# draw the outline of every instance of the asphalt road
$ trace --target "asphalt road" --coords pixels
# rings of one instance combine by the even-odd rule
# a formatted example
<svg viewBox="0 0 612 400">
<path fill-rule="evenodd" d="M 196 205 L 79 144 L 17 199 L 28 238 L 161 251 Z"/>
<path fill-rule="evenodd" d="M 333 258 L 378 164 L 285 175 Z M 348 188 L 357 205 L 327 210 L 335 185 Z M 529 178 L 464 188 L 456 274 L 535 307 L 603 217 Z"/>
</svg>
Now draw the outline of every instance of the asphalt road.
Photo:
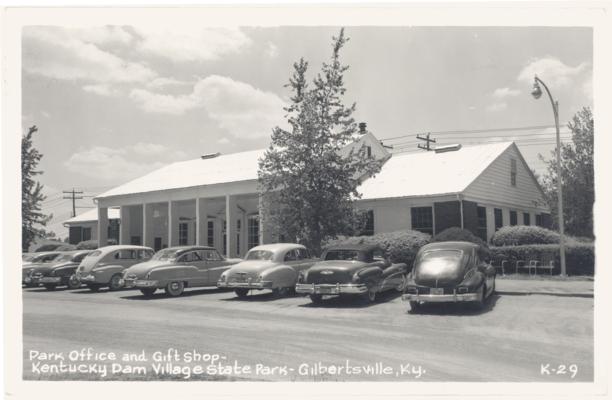
<svg viewBox="0 0 612 400">
<path fill-rule="evenodd" d="M 342 381 L 552 381 L 593 381 L 593 299 L 549 296 L 494 296 L 484 311 L 469 310 L 464 306 L 431 306 L 416 315 L 408 311 L 409 307 L 396 293 L 390 293 L 371 306 L 350 299 L 330 299 L 320 306 L 313 306 L 307 297 L 275 298 L 266 292 L 258 292 L 245 300 L 236 299 L 234 292 L 210 289 L 188 291 L 180 298 L 167 298 L 161 293 L 148 300 L 137 291 L 126 291 L 92 293 L 85 289 L 48 292 L 43 289 L 23 289 L 24 379 L 149 380 L 168 379 Z M 119 358 L 129 352 L 134 358 L 130 361 L 70 359 L 70 355 L 79 353 L 88 348 L 91 356 L 112 352 Z M 46 360 L 40 357 L 50 352 L 62 353 L 64 368 L 70 365 L 88 368 L 70 372 L 60 369 L 60 360 Z M 171 358 L 171 367 L 165 371 L 155 371 L 152 365 L 169 367 L 164 361 L 156 362 L 159 354 L 174 356 L 177 349 L 178 358 Z M 201 354 L 204 359 L 193 361 L 185 358 L 184 352 Z"/>
</svg>

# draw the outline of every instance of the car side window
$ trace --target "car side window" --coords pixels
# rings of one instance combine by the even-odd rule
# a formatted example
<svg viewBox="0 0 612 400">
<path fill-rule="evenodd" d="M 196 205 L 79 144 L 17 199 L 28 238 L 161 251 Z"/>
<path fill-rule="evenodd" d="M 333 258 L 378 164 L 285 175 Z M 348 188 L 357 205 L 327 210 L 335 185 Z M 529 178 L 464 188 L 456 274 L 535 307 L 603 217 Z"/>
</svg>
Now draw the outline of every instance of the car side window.
<svg viewBox="0 0 612 400">
<path fill-rule="evenodd" d="M 41 260 L 44 262 L 48 262 L 52 260 L 57 257 L 57 254 L 52 254 L 54 255 L 49 255 L 43 258 L 45 259 Z"/>
<path fill-rule="evenodd" d="M 127 260 L 132 259 L 136 259 L 137 255 L 135 250 L 118 250 L 120 251 L 116 252 L 114 257 L 117 259 Z"/>
<path fill-rule="evenodd" d="M 203 258 L 207 261 L 219 261 L 222 259 L 216 250 L 203 250 L 202 252 L 203 254 Z"/>
<path fill-rule="evenodd" d="M 195 262 L 202 261 L 202 257 L 198 253 L 197 251 L 192 251 L 185 254 L 179 258 L 179 262 Z"/>
<path fill-rule="evenodd" d="M 87 257 L 87 253 L 82 253 L 84 254 L 77 255 L 77 256 L 73 258 L 73 262 L 78 263 L 76 262 L 81 262 L 86 255 Z"/>
<path fill-rule="evenodd" d="M 382 250 L 378 249 L 377 249 L 373 251 L 372 255 L 373 261 L 385 261 L 385 258 L 383 253 Z"/>
<path fill-rule="evenodd" d="M 284 258 L 284 260 L 285 262 L 296 261 L 298 258 L 296 251 L 297 250 L 291 250 L 287 252 Z"/>
</svg>

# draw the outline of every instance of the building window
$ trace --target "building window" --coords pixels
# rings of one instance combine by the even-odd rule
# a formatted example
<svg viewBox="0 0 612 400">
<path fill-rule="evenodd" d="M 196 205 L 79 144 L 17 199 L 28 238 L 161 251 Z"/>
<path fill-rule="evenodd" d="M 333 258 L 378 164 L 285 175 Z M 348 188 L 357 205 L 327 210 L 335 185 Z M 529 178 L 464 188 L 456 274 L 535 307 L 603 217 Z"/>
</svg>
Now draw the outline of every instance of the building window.
<svg viewBox="0 0 612 400">
<path fill-rule="evenodd" d="M 487 240 L 487 223 L 486 208 L 481 206 L 477 206 L 477 215 L 478 223 L 477 232 L 479 237 L 486 242 Z"/>
<path fill-rule="evenodd" d="M 247 224 L 247 250 L 259 245 L 259 219 L 258 215 L 253 215 L 248 217 Z"/>
<path fill-rule="evenodd" d="M 86 241 L 91 240 L 91 227 L 86 227 L 88 228 L 82 228 L 82 241 Z"/>
<path fill-rule="evenodd" d="M 511 184 L 512 186 L 516 186 L 517 168 L 517 164 L 516 159 L 513 158 L 509 161 L 511 161 L 510 178 Z"/>
<path fill-rule="evenodd" d="M 374 235 L 374 210 L 369 210 L 367 211 L 363 211 L 360 216 L 361 217 L 360 224 L 359 235 L 364 236 L 370 236 Z"/>
<path fill-rule="evenodd" d="M 528 213 L 523 213 L 523 219 L 524 225 L 530 225 L 531 223 L 530 218 L 530 214 Z"/>
<path fill-rule="evenodd" d="M 540 214 L 536 214 L 535 222 L 536 226 L 543 226 L 542 215 Z"/>
<path fill-rule="evenodd" d="M 141 245 L 141 237 L 139 236 L 131 236 L 131 239 L 130 244 L 133 245 Z"/>
<path fill-rule="evenodd" d="M 222 226 L 222 230 L 223 246 L 223 254 L 227 256 L 228 256 L 227 250 L 227 223 L 224 219 Z"/>
<path fill-rule="evenodd" d="M 154 240 L 154 249 L 156 252 L 162 249 L 162 238 L 160 237 L 155 237 Z"/>
<path fill-rule="evenodd" d="M 372 150 L 371 146 L 366 146 L 366 154 L 368 158 L 372 157 Z"/>
<path fill-rule="evenodd" d="M 239 218 L 237 221 L 237 230 L 236 241 L 237 239 L 236 248 L 237 254 L 240 255 L 240 241 L 241 243 L 240 237 L 241 225 L 241 221 Z"/>
<path fill-rule="evenodd" d="M 186 223 L 179 223 L 179 245 L 184 246 L 188 244 L 188 224 Z"/>
<path fill-rule="evenodd" d="M 497 208 L 495 208 L 494 211 L 495 229 L 496 231 L 500 229 L 503 225 L 503 217 L 502 210 Z"/>
<path fill-rule="evenodd" d="M 412 207 L 411 211 L 412 229 L 415 230 L 433 235 L 433 211 L 432 207 Z"/>
<path fill-rule="evenodd" d="M 510 225 L 513 226 L 517 225 L 518 224 L 517 217 L 517 212 L 515 211 L 510 211 Z"/>
<path fill-rule="evenodd" d="M 214 247 L 214 221 L 211 220 L 207 222 L 207 245 L 210 247 Z"/>
</svg>

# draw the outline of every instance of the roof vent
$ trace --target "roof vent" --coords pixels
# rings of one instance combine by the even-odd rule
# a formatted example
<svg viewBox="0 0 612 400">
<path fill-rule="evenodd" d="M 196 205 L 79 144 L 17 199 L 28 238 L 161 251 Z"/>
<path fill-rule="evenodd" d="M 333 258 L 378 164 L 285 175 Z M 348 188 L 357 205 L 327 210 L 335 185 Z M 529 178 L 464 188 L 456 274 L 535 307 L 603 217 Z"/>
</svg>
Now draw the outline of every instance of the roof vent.
<svg viewBox="0 0 612 400">
<path fill-rule="evenodd" d="M 461 144 L 453 144 L 449 145 L 443 146 L 438 146 L 434 149 L 436 153 L 442 153 L 446 152 L 457 151 L 461 149 Z"/>
<path fill-rule="evenodd" d="M 215 158 L 221 155 L 220 151 L 215 153 L 211 153 L 205 154 L 201 156 L 201 159 L 208 159 Z"/>
<path fill-rule="evenodd" d="M 364 134 L 367 132 L 367 126 L 366 122 L 360 122 L 358 126 L 359 126 L 359 133 L 363 135 Z"/>
</svg>

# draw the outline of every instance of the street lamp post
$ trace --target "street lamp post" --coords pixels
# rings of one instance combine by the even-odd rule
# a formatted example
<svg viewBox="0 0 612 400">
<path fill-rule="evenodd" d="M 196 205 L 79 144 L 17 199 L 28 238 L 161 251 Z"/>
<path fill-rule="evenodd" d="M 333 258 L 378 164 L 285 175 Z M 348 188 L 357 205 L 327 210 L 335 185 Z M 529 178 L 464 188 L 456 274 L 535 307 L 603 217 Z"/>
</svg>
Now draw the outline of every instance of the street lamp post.
<svg viewBox="0 0 612 400">
<path fill-rule="evenodd" d="M 531 93 L 535 99 L 539 99 L 542 94 L 540 84 L 543 86 L 547 93 L 552 105 L 554 115 L 556 131 L 556 158 L 557 180 L 558 213 L 558 222 L 560 238 L 560 258 L 561 276 L 566 276 L 565 245 L 563 211 L 562 183 L 561 166 L 561 152 L 560 148 L 561 144 L 560 137 L 558 107 L 558 101 L 553 100 L 551 93 L 545 83 L 535 75 L 533 89 Z"/>
</svg>

